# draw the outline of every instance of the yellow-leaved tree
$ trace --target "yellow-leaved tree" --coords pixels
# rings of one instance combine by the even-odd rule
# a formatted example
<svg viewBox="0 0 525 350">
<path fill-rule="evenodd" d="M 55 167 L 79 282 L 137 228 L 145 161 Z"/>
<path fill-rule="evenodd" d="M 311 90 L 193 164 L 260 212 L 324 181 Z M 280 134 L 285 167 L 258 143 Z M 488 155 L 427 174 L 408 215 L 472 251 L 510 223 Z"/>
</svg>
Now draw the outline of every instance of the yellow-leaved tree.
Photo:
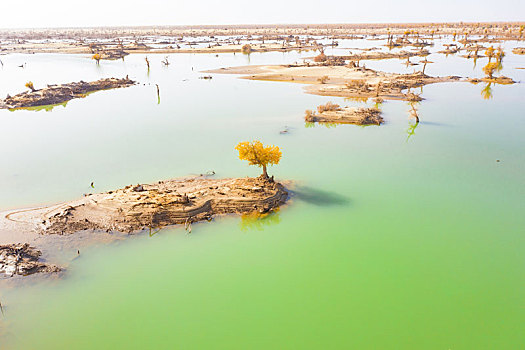
<svg viewBox="0 0 525 350">
<path fill-rule="evenodd" d="M 26 83 L 25 86 L 26 87 L 30 89 L 30 90 L 34 92 L 35 90 L 34 85 L 32 81 L 30 81 Z"/>
<path fill-rule="evenodd" d="M 498 68 L 498 64 L 493 62 L 489 62 L 486 66 L 483 67 L 483 72 L 487 75 L 488 79 L 493 79 L 493 75 L 495 70 Z"/>
<path fill-rule="evenodd" d="M 489 58 L 489 62 L 491 62 L 491 59 L 494 57 L 495 51 L 493 47 L 494 46 L 490 46 L 485 52 L 486 56 Z"/>
<path fill-rule="evenodd" d="M 267 167 L 269 165 L 273 165 L 278 164 L 281 158 L 282 154 L 279 147 L 271 145 L 265 146 L 261 142 L 256 140 L 251 142 L 242 142 L 238 144 L 235 148 L 239 153 L 239 159 L 248 161 L 250 165 L 254 165 L 262 167 L 264 177 L 268 178 Z"/>
<path fill-rule="evenodd" d="M 92 59 L 96 61 L 96 62 L 98 65 L 102 57 L 101 54 L 97 53 L 93 55 L 92 58 Z"/>
</svg>

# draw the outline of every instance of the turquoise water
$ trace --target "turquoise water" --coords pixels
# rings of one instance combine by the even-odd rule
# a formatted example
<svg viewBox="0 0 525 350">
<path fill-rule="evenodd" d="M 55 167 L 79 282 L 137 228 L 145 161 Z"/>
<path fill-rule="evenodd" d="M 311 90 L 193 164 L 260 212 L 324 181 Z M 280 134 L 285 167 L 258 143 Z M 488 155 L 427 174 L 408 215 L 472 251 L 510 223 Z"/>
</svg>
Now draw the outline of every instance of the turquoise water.
<svg viewBox="0 0 525 350">
<path fill-rule="evenodd" d="M 102 191 L 135 184 L 215 170 L 218 177 L 255 175 L 259 173 L 236 158 L 235 144 L 256 138 L 280 146 L 284 154 L 281 164 L 268 170 L 278 178 L 296 181 L 293 199 L 277 213 L 255 224 L 234 215 L 195 225 L 190 236 L 181 228 L 164 229 L 155 236 L 136 235 L 126 240 L 83 249 L 81 256 L 70 263 L 63 278 L 40 280 L 13 287 L 0 280 L 0 299 L 4 307 L 0 335 L 0 344 L 9 349 L 174 349 L 322 349 L 520 349 L 525 347 L 525 226 L 524 85 L 494 86 L 491 100 L 481 98 L 482 85 L 450 83 L 427 86 L 422 90 L 425 99 L 418 107 L 421 123 L 414 128 L 407 102 L 386 102 L 382 106 L 386 123 L 381 126 L 304 127 L 303 112 L 327 101 L 355 105 L 343 99 L 304 94 L 300 84 L 249 81 L 226 75 L 214 75 L 211 81 L 199 79 L 202 70 L 234 65 L 288 63 L 313 55 L 305 52 L 240 55 L 171 55 L 169 68 L 161 67 L 162 55 L 149 55 L 152 66 L 148 76 L 142 55 L 128 55 L 124 61 L 104 62 L 99 66 L 82 55 L 3 55 L 4 69 L 0 71 L 0 96 L 20 92 L 28 79 L 38 88 L 46 84 L 128 75 L 142 84 L 135 87 L 95 93 L 49 111 L 0 111 L 0 209 L 11 209 L 74 199 L 89 191 Z M 431 55 L 428 74 L 481 76 L 482 59 L 475 68 L 466 59 Z M 502 73 L 519 80 L 524 78 L 525 58 L 507 53 Z M 390 71 L 404 71 L 403 60 L 366 62 L 367 66 Z M 155 84 L 160 84 L 161 101 L 158 105 Z M 287 125 L 291 133 L 279 134 Z M 25 70 L 15 66 L 27 62 Z"/>
</svg>

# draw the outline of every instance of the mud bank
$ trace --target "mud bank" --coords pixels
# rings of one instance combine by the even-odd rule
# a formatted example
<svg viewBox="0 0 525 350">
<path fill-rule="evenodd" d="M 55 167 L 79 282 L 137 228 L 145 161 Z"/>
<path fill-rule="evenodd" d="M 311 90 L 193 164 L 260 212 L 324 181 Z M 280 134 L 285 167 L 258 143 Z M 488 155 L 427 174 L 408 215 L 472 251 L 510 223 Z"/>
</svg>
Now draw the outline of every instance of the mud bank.
<svg viewBox="0 0 525 350">
<path fill-rule="evenodd" d="M 0 245 L 0 275 L 3 274 L 7 276 L 21 275 L 25 276 L 37 273 L 52 273 L 61 271 L 61 269 L 54 265 L 41 261 L 41 251 L 29 246 L 29 244 L 20 244 Z"/>
<path fill-rule="evenodd" d="M 126 87 L 136 84 L 136 82 L 126 77 L 125 79 L 111 78 L 103 79 L 91 82 L 86 82 L 82 81 L 58 85 L 49 85 L 45 88 L 41 89 L 35 89 L 31 91 L 18 94 L 14 96 L 8 96 L 3 100 L 0 99 L 0 109 L 15 109 L 49 105 L 60 104 L 76 98 L 81 98 L 86 97 L 86 94 L 93 92 L 104 90 Z"/>
</svg>

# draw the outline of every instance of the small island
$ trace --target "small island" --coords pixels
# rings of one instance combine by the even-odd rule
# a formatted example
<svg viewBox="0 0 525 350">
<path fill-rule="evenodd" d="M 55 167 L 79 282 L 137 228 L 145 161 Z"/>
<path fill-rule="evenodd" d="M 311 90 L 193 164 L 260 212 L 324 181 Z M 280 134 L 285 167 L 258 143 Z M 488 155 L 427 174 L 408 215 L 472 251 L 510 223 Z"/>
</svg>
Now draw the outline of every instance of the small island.
<svg viewBox="0 0 525 350">
<path fill-rule="evenodd" d="M 131 233 L 147 229 L 155 229 L 177 224 L 189 225 L 194 222 L 205 220 L 211 220 L 214 215 L 236 213 L 242 214 L 257 211 L 263 213 L 275 209 L 287 199 L 287 192 L 282 185 L 269 178 L 262 176 L 257 178 L 213 179 L 202 177 L 168 180 L 150 184 L 130 185 L 114 191 L 87 195 L 77 200 L 42 209 L 11 215 L 9 219 L 14 219 L 33 222 L 38 234 L 71 234 L 85 230 L 99 230 L 109 232 L 114 231 Z"/>
<path fill-rule="evenodd" d="M 305 92 L 317 95 L 364 99 L 380 97 L 385 100 L 401 100 L 410 101 L 423 99 L 409 92 L 409 89 L 418 88 L 430 84 L 444 82 L 452 82 L 465 81 L 456 76 L 435 77 L 427 75 L 423 71 L 407 74 L 402 74 L 383 72 L 359 66 L 357 62 L 351 61 L 347 65 L 343 57 L 342 61 L 336 60 L 332 62 L 310 63 L 290 65 L 245 66 L 224 68 L 207 71 L 205 73 L 239 74 L 244 79 L 267 81 L 288 82 L 307 84 Z"/>
<path fill-rule="evenodd" d="M 367 125 L 381 125 L 384 121 L 381 116 L 381 112 L 378 108 L 372 107 L 373 108 L 341 107 L 340 105 L 329 102 L 324 105 L 317 106 L 317 111 L 307 110 L 305 112 L 305 121 L 311 123 L 329 123 L 344 124 Z"/>
<path fill-rule="evenodd" d="M 262 174 L 258 177 L 215 179 L 205 175 L 161 181 L 155 183 L 131 185 L 112 191 L 85 195 L 79 199 L 59 204 L 33 209 L 25 209 L 7 212 L 0 220 L 1 225 L 9 224 L 14 232 L 32 232 L 32 236 L 39 236 L 44 240 L 52 235 L 73 235 L 80 232 L 123 233 L 129 234 L 147 230 L 151 234 L 156 233 L 164 227 L 183 223 L 187 231 L 191 232 L 193 223 L 206 220 L 210 221 L 214 216 L 224 214 L 267 214 L 284 204 L 288 198 L 288 192 L 284 186 L 267 173 L 267 167 L 279 163 L 282 154 L 278 146 L 265 146 L 259 141 L 239 143 L 236 148 L 240 159 L 262 168 Z M 40 261 L 41 251 L 28 244 L 14 241 L 0 246 L 0 273 L 8 276 L 61 271 L 60 267 Z"/>
<path fill-rule="evenodd" d="M 60 104 L 64 103 L 73 99 L 86 97 L 90 93 L 98 91 L 132 86 L 137 83 L 127 77 L 122 79 L 114 78 L 108 78 L 90 82 L 83 81 L 57 85 L 49 85 L 45 88 L 41 89 L 35 89 L 32 82 L 28 82 L 26 86 L 31 91 L 21 93 L 14 96 L 7 96 L 4 100 L 0 99 L 0 109 L 16 109 L 33 107 Z"/>
</svg>

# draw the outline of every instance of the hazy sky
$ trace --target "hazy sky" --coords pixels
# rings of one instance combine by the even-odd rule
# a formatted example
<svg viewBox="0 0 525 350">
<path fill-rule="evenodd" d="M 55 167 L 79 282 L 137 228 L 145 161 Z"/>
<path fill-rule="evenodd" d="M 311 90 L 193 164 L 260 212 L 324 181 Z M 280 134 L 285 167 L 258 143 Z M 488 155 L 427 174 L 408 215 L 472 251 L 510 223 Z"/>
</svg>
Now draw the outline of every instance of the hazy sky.
<svg viewBox="0 0 525 350">
<path fill-rule="evenodd" d="M 232 0 L 197 0 L 191 1 L 165 0 L 1 0 L 0 28 L 54 27 L 75 26 L 173 25 L 197 24 L 325 23 L 401 22 L 486 21 L 525 21 L 525 0 L 439 0 L 435 1 L 419 0 L 358 0 L 254 0 L 250 1 Z"/>
</svg>

